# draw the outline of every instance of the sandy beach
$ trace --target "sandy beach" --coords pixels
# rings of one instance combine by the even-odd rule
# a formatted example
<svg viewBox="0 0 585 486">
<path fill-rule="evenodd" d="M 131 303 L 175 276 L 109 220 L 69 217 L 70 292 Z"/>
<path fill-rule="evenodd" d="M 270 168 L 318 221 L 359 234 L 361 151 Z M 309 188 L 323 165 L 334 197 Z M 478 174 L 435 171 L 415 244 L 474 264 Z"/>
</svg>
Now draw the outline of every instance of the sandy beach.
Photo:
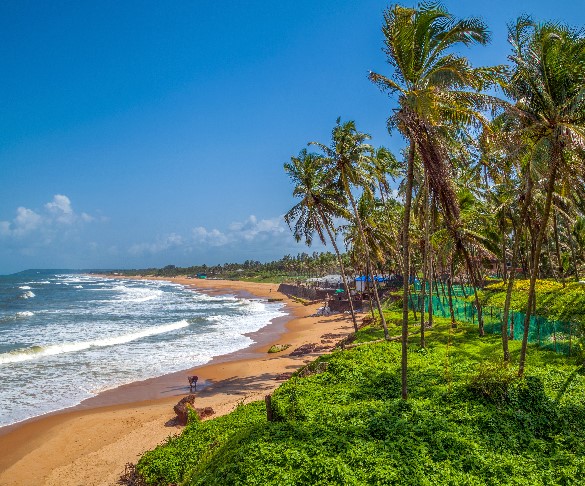
<svg viewBox="0 0 585 486">
<path fill-rule="evenodd" d="M 262 399 L 282 382 L 275 380 L 278 374 L 294 371 L 316 357 L 319 353 L 294 357 L 289 354 L 302 344 L 322 342 L 330 346 L 353 330 L 350 319 L 345 316 L 312 317 L 319 304 L 305 306 L 277 292 L 278 285 L 232 281 L 176 279 L 168 279 L 211 294 L 234 294 L 247 297 L 282 299 L 290 316 L 278 319 L 259 331 L 249 335 L 256 343 L 246 349 L 214 359 L 205 365 L 189 370 L 126 385 L 100 394 L 73 408 L 0 429 L 0 485 L 115 485 L 128 462 L 136 462 L 142 453 L 153 448 L 170 436 L 180 433 L 182 427 L 175 425 L 173 407 L 189 390 L 186 376 L 193 373 L 199 376 L 196 407 L 213 407 L 217 415 L 228 413 L 240 403 Z M 267 351 L 272 344 L 291 344 L 290 348 L 283 352 L 268 355 Z M 334 339 L 322 337 L 327 334 L 339 335 Z"/>
</svg>

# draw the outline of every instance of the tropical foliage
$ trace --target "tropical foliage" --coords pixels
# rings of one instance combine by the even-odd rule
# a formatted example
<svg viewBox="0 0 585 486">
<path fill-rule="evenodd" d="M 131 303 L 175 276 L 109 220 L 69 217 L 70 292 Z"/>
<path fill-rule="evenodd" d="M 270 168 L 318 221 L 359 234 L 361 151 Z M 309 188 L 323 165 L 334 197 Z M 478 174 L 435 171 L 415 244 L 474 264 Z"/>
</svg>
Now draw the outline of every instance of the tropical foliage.
<svg viewBox="0 0 585 486">
<path fill-rule="evenodd" d="M 585 472 L 585 377 L 560 356 L 539 349 L 529 356 L 530 376 L 520 381 L 513 371 L 498 364 L 499 344 L 496 335 L 478 340 L 471 329 L 452 330 L 449 321 L 438 318 L 435 328 L 428 333 L 426 351 L 409 354 L 410 363 L 414 371 L 409 402 L 402 401 L 400 390 L 401 345 L 397 342 L 369 344 L 327 355 L 311 365 L 306 378 L 294 377 L 273 393 L 275 420 L 267 423 L 264 402 L 256 402 L 239 407 L 229 415 L 200 423 L 194 416 L 183 433 L 142 457 L 137 468 L 149 484 L 217 485 L 234 484 L 260 485 L 355 484 L 435 484 L 472 485 L 529 484 L 533 485 L 580 484 Z M 356 341 L 365 343 L 373 338 L 369 327 L 359 331 Z M 388 314 L 389 318 L 401 319 L 400 311 Z M 516 357 L 520 347 L 518 341 L 511 346 Z"/>
<path fill-rule="evenodd" d="M 463 54 L 466 47 L 478 48 L 491 40 L 487 26 L 477 18 L 458 19 L 438 3 L 423 3 L 414 8 L 393 5 L 384 12 L 382 37 L 389 73 L 369 73 L 369 80 L 392 100 L 386 126 L 404 137 L 404 150 L 396 154 L 375 145 L 354 121 L 336 120 L 329 143 L 311 142 L 283 166 L 293 185 L 295 204 L 284 217 L 296 240 L 311 245 L 317 240 L 333 247 L 329 267 L 343 272 L 348 293 L 347 275 L 399 274 L 402 292 L 369 288 L 377 313 L 376 325 L 357 330 L 353 337 L 356 348 L 324 356 L 277 389 L 272 396 L 272 420 L 268 421 L 264 403 L 244 405 L 228 416 L 201 423 L 193 419 L 183 434 L 142 457 L 137 469 L 149 484 L 582 484 L 585 476 L 584 327 L 570 337 L 577 351 L 570 357 L 528 346 L 531 318 L 534 314 L 585 325 L 585 286 L 579 281 L 585 273 L 585 32 L 568 26 L 521 17 L 510 24 L 508 66 L 472 66 Z M 501 309 L 501 335 L 484 334 L 482 305 Z M 414 305 L 427 294 L 449 302 L 450 320 L 433 315 L 433 306 Z M 473 305 L 477 329 L 456 320 L 454 299 Z M 513 341 L 508 334 L 510 310 L 525 314 L 522 342 Z"/>
<path fill-rule="evenodd" d="M 460 48 L 485 45 L 491 39 L 487 27 L 479 18 L 458 19 L 438 3 L 424 3 L 415 8 L 394 5 L 385 12 L 382 34 L 390 74 L 370 73 L 368 78 L 393 100 L 394 105 L 387 123 L 389 130 L 397 129 L 407 144 L 400 157 L 389 156 L 388 149 L 364 143 L 370 138 L 357 130 L 354 122 L 336 123 L 330 145 L 316 144 L 322 151 L 314 160 L 329 190 L 336 191 L 329 223 L 338 222 L 331 234 L 341 232 L 354 267 L 362 268 L 370 275 L 396 272 L 408 283 L 419 277 L 424 283 L 420 294 L 438 292 L 438 282 L 448 289 L 450 303 L 453 283 L 470 283 L 481 337 L 484 331 L 480 290 L 491 276 L 502 279 L 507 286 L 501 330 L 504 362 L 509 362 L 508 319 L 514 283 L 519 275 L 529 279 L 522 351 L 520 357 L 519 375 L 524 374 L 530 318 L 535 309 L 536 279 L 549 278 L 564 283 L 583 275 L 585 184 L 585 33 L 560 24 L 540 23 L 523 16 L 509 26 L 510 65 L 472 67 Z M 407 398 L 409 311 L 413 299 L 411 286 L 404 284 L 402 299 L 402 397 Z M 289 223 L 295 221 L 294 232 L 310 235 L 319 230 L 307 220 L 289 213 Z M 424 329 L 434 321 L 431 306 L 420 315 L 420 347 L 425 347 Z M 398 191 L 388 191 L 393 180 Z"/>
</svg>

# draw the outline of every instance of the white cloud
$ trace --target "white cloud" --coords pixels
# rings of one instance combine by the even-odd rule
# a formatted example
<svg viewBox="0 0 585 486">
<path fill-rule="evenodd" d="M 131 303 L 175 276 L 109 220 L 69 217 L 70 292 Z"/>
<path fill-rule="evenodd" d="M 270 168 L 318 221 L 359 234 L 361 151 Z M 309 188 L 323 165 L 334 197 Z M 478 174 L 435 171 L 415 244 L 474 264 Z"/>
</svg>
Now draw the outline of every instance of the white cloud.
<svg viewBox="0 0 585 486">
<path fill-rule="evenodd" d="M 12 225 L 7 226 L 15 236 L 20 236 L 35 230 L 41 226 L 43 221 L 43 218 L 33 210 L 23 207 L 18 207 L 15 213 L 17 213 Z"/>
<path fill-rule="evenodd" d="M 96 219 L 92 216 L 84 212 L 82 212 L 80 216 L 81 220 L 84 222 L 91 222 L 95 220 Z"/>
<path fill-rule="evenodd" d="M 48 242 L 52 241 L 57 234 L 63 234 L 62 230 L 66 227 L 71 228 L 77 225 L 93 221 L 93 217 L 86 213 L 77 214 L 73 209 L 70 199 L 64 195 L 56 194 L 51 201 L 45 204 L 41 210 L 37 211 L 21 206 L 16 209 L 16 216 L 10 221 L 0 221 L 0 237 L 22 239 L 31 236 L 37 236 Z"/>
<path fill-rule="evenodd" d="M 191 232 L 192 239 L 192 243 L 198 244 L 202 244 L 216 247 L 226 245 L 229 241 L 229 237 L 217 229 L 213 229 L 209 230 L 203 227 L 195 227 Z"/>
<path fill-rule="evenodd" d="M 251 241 L 259 237 L 275 236 L 286 232 L 287 230 L 283 223 L 283 217 L 281 216 L 270 219 L 265 219 L 258 221 L 254 215 L 250 215 L 244 222 L 238 222 L 230 224 L 230 229 L 236 239 L 243 239 L 247 241 Z"/>
<path fill-rule="evenodd" d="M 155 243 L 144 243 L 133 245 L 129 250 L 132 255 L 154 254 L 172 248 L 181 248 L 186 252 L 192 252 L 211 247 L 240 247 L 244 244 L 251 245 L 261 242 L 269 242 L 276 245 L 286 237 L 291 235 L 284 223 L 282 216 L 259 220 L 254 214 L 242 221 L 234 222 L 229 225 L 227 231 L 222 231 L 216 228 L 209 229 L 202 226 L 195 227 L 183 238 L 174 233 L 164 238 L 159 238 Z M 172 239 L 173 245 L 168 244 Z"/>
<path fill-rule="evenodd" d="M 158 253 L 167 250 L 183 246 L 183 237 L 175 233 L 171 233 L 165 237 L 160 239 L 153 243 L 144 243 L 132 245 L 129 250 L 129 253 L 135 256 L 141 256 L 141 255 Z"/>
<path fill-rule="evenodd" d="M 58 217 L 64 215 L 72 215 L 73 211 L 70 200 L 67 196 L 58 194 L 54 196 L 53 201 L 45 204 L 45 208 L 51 213 Z"/>
</svg>

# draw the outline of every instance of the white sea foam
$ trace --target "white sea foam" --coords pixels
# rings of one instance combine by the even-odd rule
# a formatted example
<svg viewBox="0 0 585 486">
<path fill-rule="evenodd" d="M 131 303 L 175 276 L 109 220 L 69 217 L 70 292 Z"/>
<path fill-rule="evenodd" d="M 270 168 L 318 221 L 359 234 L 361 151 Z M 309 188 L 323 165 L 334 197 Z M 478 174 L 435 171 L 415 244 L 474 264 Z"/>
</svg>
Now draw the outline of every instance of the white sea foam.
<svg viewBox="0 0 585 486">
<path fill-rule="evenodd" d="M 32 291 L 28 290 L 27 291 L 22 294 L 21 294 L 20 298 L 23 299 L 27 299 L 35 297 L 35 295 Z"/>
<path fill-rule="evenodd" d="M 24 286 L 19 286 L 19 289 L 26 290 L 31 290 L 31 287 L 27 285 L 22 285 Z"/>
<path fill-rule="evenodd" d="M 27 361 L 44 357 L 62 354 L 82 351 L 90 348 L 111 346 L 123 344 L 154 335 L 165 333 L 180 329 L 190 325 L 185 319 L 181 321 L 169 324 L 144 329 L 140 331 L 118 336 L 96 340 L 48 345 L 49 346 L 34 346 L 24 349 L 19 349 L 6 353 L 0 354 L 0 365 L 5 364 Z"/>
<path fill-rule="evenodd" d="M 6 323 L 10 323 L 19 320 L 34 316 L 34 313 L 29 311 L 23 311 L 21 312 L 17 312 L 14 314 L 0 317 L 0 324 Z"/>
<path fill-rule="evenodd" d="M 47 276 L 44 285 L 23 281 L 14 284 L 13 289 L 27 284 L 38 294 L 42 288 L 42 298 L 17 302 L 5 319 L 11 319 L 3 326 L 3 342 L 12 351 L 0 355 L 0 372 L 2 379 L 0 390 L 0 426 L 77 404 L 98 392 L 121 385 L 201 365 L 218 356 L 248 347 L 253 341 L 246 333 L 257 331 L 276 317 L 284 315 L 281 304 L 238 298 L 234 296 L 201 294 L 178 284 L 158 281 L 117 280 L 71 275 L 55 277 Z M 39 397 L 39 388 L 29 386 L 31 374 L 42 384 L 43 398 Z M 68 282 L 70 286 L 54 285 L 58 282 Z"/>
</svg>

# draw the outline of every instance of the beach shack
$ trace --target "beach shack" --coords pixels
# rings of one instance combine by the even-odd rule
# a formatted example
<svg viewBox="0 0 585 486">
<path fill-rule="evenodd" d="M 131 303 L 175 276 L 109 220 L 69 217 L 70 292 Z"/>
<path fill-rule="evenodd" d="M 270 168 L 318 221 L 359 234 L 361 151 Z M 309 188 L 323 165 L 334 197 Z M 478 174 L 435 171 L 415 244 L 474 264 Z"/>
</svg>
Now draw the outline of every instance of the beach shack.
<svg viewBox="0 0 585 486">
<path fill-rule="evenodd" d="M 370 284 L 371 285 L 372 281 L 371 277 L 361 276 L 355 278 L 355 286 L 357 292 L 365 292 Z M 385 282 L 384 278 L 380 276 L 375 276 L 375 281 L 379 284 Z"/>
<path fill-rule="evenodd" d="M 322 277 L 311 278 L 307 279 L 307 283 L 315 287 L 326 289 L 336 289 L 343 288 L 343 280 L 341 275 L 334 274 L 330 275 L 326 275 Z"/>
</svg>

